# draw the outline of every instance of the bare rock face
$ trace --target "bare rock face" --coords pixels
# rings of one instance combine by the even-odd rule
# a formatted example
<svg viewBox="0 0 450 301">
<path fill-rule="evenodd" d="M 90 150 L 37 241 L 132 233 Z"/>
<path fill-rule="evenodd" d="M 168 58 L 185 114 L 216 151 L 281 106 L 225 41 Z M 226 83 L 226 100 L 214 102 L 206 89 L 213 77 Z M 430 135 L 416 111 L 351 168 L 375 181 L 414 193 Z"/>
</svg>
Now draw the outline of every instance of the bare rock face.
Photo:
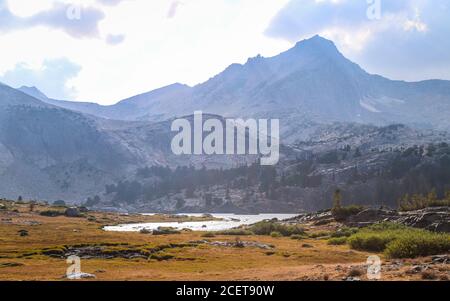
<svg viewBox="0 0 450 301">
<path fill-rule="evenodd" d="M 349 217 L 347 223 L 353 226 L 357 226 L 357 227 L 361 226 L 368 225 L 383 221 L 389 221 L 396 217 L 398 213 L 395 211 L 380 209 L 367 209 L 362 211 L 355 215 Z"/>
<path fill-rule="evenodd" d="M 393 222 L 403 224 L 411 227 L 424 229 L 436 232 L 441 232 L 450 233 L 450 207 L 436 207 L 434 208 L 427 208 L 414 211 L 402 212 L 392 211 L 381 209 L 367 209 L 355 215 L 350 217 L 346 223 L 350 226 L 361 227 L 384 221 L 389 222 Z"/>
<path fill-rule="evenodd" d="M 432 207 L 414 211 L 400 212 L 393 210 L 369 208 L 349 217 L 344 223 L 347 226 L 359 228 L 382 222 L 390 222 L 402 224 L 411 227 L 425 229 L 430 231 L 439 232 L 450 233 L 450 207 Z M 293 218 L 283 221 L 290 223 L 316 223 L 333 219 L 332 215 L 330 211 L 323 211 L 321 212 L 303 214 Z"/>
<path fill-rule="evenodd" d="M 397 221 L 408 226 L 419 228 L 423 228 L 431 231 L 442 232 L 450 233 L 450 207 L 437 207 L 435 208 L 428 208 L 415 211 L 406 212 L 401 214 Z"/>
</svg>

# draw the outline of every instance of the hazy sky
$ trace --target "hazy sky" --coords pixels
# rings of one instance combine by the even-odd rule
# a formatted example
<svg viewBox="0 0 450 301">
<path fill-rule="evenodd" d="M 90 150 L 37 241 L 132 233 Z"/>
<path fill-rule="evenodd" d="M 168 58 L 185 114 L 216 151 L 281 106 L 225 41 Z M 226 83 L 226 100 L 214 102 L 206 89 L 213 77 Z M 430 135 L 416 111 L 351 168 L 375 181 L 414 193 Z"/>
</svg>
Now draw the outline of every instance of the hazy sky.
<svg viewBox="0 0 450 301">
<path fill-rule="evenodd" d="M 299 40 L 318 34 L 333 40 L 344 54 L 370 72 L 380 74 L 394 79 L 419 80 L 433 78 L 450 79 L 450 10 L 446 0 L 151 0 L 0 0 L 0 81 L 13 86 L 34 85 L 52 98 L 88 101 L 110 104 L 127 97 L 176 82 L 192 85 L 205 81 L 233 63 L 243 63 L 249 58 L 257 55 L 272 56 L 291 47 Z"/>
</svg>

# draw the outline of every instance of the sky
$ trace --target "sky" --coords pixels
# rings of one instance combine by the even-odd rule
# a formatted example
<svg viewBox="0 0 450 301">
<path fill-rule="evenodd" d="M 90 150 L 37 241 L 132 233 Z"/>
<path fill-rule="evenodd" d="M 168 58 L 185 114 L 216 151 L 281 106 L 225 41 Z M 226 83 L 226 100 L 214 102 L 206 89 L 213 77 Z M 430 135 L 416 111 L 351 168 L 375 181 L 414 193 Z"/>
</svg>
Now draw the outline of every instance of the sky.
<svg viewBox="0 0 450 301">
<path fill-rule="evenodd" d="M 35 86 L 51 98 L 112 104 L 122 99 L 177 82 L 192 85 L 206 81 L 233 63 L 245 63 L 248 58 L 259 54 L 269 57 L 288 49 L 300 40 L 319 34 L 334 41 L 342 53 L 368 71 L 394 79 L 413 81 L 438 78 L 450 80 L 450 4 L 445 0 L 180 0 L 0 0 L 0 81 L 14 87 Z"/>
</svg>

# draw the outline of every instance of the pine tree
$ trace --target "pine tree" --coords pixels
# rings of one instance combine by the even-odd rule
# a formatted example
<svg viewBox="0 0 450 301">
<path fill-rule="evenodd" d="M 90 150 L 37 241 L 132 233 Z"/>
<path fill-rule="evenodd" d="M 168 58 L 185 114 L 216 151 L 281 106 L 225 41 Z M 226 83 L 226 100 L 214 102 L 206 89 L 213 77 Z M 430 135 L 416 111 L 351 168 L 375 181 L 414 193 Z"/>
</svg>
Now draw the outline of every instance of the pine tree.
<svg viewBox="0 0 450 301">
<path fill-rule="evenodd" d="M 333 200 L 333 209 L 339 209 L 343 206 L 341 206 L 342 198 L 341 190 L 340 189 L 336 189 L 334 193 Z"/>
</svg>

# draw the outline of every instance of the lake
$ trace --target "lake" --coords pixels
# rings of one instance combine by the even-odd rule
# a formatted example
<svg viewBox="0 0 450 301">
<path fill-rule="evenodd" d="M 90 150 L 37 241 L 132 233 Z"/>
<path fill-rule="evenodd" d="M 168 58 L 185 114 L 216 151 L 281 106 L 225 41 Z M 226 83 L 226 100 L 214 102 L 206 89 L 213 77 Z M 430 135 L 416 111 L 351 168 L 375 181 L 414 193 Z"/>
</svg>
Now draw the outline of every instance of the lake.
<svg viewBox="0 0 450 301">
<path fill-rule="evenodd" d="M 107 231 L 128 232 L 138 232 L 144 229 L 150 230 L 154 230 L 160 227 L 172 227 L 180 230 L 185 229 L 190 229 L 194 231 L 220 231 L 227 230 L 238 227 L 242 225 L 250 225 L 264 220 L 268 220 L 276 218 L 280 220 L 288 219 L 299 215 L 297 214 L 270 214 L 248 215 L 222 214 L 212 214 L 214 217 L 224 219 L 219 221 L 186 222 L 163 222 L 153 223 L 131 224 L 125 224 L 114 226 L 107 226 L 103 229 Z M 204 214 L 180 214 L 178 215 L 201 216 Z M 146 215 L 152 215 L 151 213 Z"/>
</svg>

